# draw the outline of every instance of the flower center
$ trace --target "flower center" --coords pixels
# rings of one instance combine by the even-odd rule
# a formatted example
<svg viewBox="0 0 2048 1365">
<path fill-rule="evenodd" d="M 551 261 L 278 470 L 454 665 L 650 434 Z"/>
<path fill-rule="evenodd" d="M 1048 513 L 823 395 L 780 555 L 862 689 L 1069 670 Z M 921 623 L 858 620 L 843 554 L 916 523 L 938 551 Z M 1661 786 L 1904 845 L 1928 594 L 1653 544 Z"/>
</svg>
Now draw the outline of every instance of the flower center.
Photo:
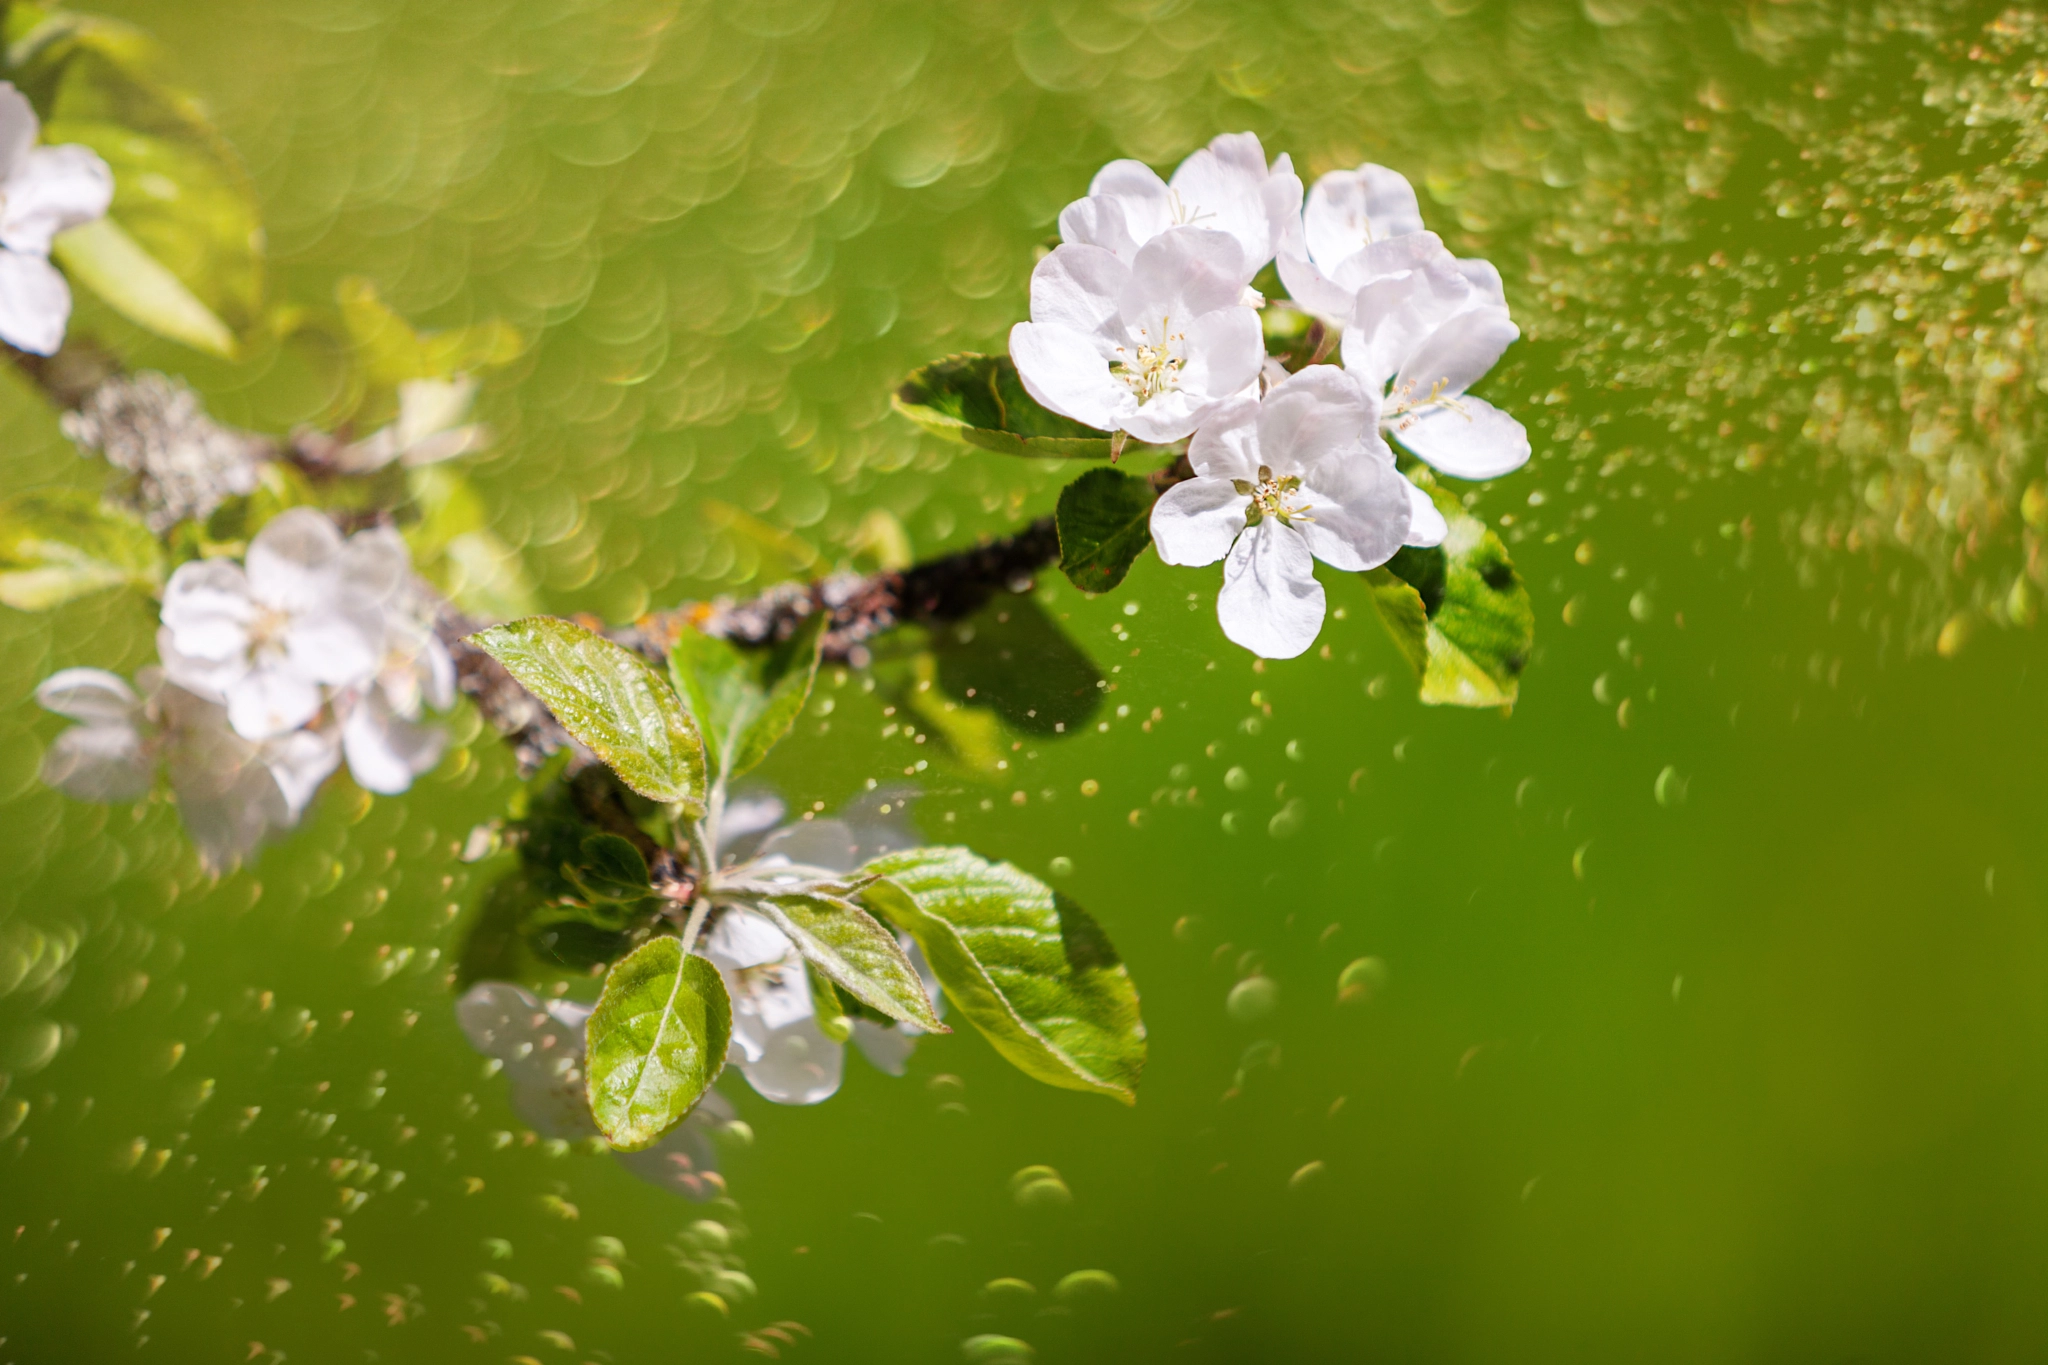
<svg viewBox="0 0 2048 1365">
<path fill-rule="evenodd" d="M 1432 408 L 1441 408 L 1470 417 L 1458 400 L 1459 395 L 1445 395 L 1449 380 L 1439 379 L 1433 383 L 1427 396 L 1418 400 L 1414 393 L 1414 384 L 1412 380 L 1394 386 L 1388 396 L 1388 400 L 1383 410 L 1383 423 L 1404 427 L 1411 425 L 1422 412 Z"/>
<path fill-rule="evenodd" d="M 1137 340 L 1135 352 L 1122 346 L 1115 347 L 1120 359 L 1112 364 L 1112 375 L 1133 393 L 1141 405 L 1154 397 L 1178 389 L 1178 376 L 1184 362 L 1174 351 L 1175 344 L 1185 342 L 1185 334 L 1171 332 L 1169 318 L 1162 317 L 1155 342 L 1148 326 L 1141 325 L 1134 330 Z"/>
<path fill-rule="evenodd" d="M 1169 187 L 1168 193 L 1169 203 L 1175 226 L 1191 225 L 1216 216 L 1214 212 L 1184 203 L 1177 190 Z"/>
<path fill-rule="evenodd" d="M 254 617 L 249 626 L 250 648 L 252 655 L 284 653 L 285 648 L 285 635 L 290 622 L 290 614 L 280 609 L 266 605 L 258 605 Z"/>
<path fill-rule="evenodd" d="M 1262 465 L 1259 469 L 1257 482 L 1240 479 L 1232 480 L 1236 491 L 1251 500 L 1246 512 L 1247 526 L 1253 526 L 1269 516 L 1288 526 L 1295 521 L 1311 521 L 1312 504 L 1296 501 L 1301 485 L 1299 476 L 1275 477 L 1270 468 Z"/>
</svg>

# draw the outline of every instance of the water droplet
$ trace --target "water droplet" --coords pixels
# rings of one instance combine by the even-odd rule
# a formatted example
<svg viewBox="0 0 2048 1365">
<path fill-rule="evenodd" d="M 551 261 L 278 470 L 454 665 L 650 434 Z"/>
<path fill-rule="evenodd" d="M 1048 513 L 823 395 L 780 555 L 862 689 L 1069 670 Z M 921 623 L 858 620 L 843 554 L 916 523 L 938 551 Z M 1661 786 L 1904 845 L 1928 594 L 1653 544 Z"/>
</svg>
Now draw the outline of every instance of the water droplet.
<svg viewBox="0 0 2048 1365">
<path fill-rule="evenodd" d="M 1097 1269 L 1084 1269 L 1069 1273 L 1056 1284 L 1052 1292 L 1055 1298 L 1066 1303 L 1085 1302 L 1110 1296 L 1120 1292 L 1120 1283 L 1110 1272 Z"/>
<path fill-rule="evenodd" d="M 1659 805 L 1673 807 L 1682 804 L 1686 799 L 1689 781 L 1681 777 L 1674 766 L 1667 765 L 1659 773 L 1654 784 L 1654 795 Z"/>
<path fill-rule="evenodd" d="M 1271 978 L 1259 973 L 1234 985 L 1226 1000 L 1226 1012 L 1238 1023 L 1252 1023 L 1271 1015 L 1277 1007 L 1279 992 L 1278 984 Z"/>
<path fill-rule="evenodd" d="M 1269 836 L 1278 839 L 1290 838 L 1301 830 L 1307 820 L 1307 807 L 1303 800 L 1297 798 L 1288 801 L 1286 805 L 1272 816 L 1268 823 Z"/>
<path fill-rule="evenodd" d="M 1225 773 L 1224 784 L 1228 790 L 1242 792 L 1249 788 L 1251 781 L 1248 770 L 1241 766 L 1234 766 Z"/>
<path fill-rule="evenodd" d="M 1085 797 L 1092 797 L 1100 792 L 1100 783 L 1094 779 L 1086 779 L 1080 785 L 1080 792 Z"/>
<path fill-rule="evenodd" d="M 995 1334 L 980 1334 L 962 1341 L 962 1356 L 972 1365 L 1022 1365 L 1035 1359 L 1035 1351 L 1030 1344 L 1019 1339 Z"/>
<path fill-rule="evenodd" d="M 1377 995 L 1387 980 L 1387 967 L 1382 959 L 1369 956 L 1355 959 L 1341 971 L 1338 980 L 1337 1004 L 1343 1005 L 1367 1003 Z"/>
<path fill-rule="evenodd" d="M 1063 855 L 1052 858 L 1047 866 L 1051 876 L 1063 878 L 1072 875 L 1074 869 L 1074 865 L 1071 859 Z"/>
<path fill-rule="evenodd" d="M 1288 1182 L 1290 1191 L 1299 1191 L 1317 1180 L 1327 1170 L 1324 1162 L 1318 1160 L 1307 1163 L 1294 1172 Z"/>
<path fill-rule="evenodd" d="M 1013 1277 L 1000 1277 L 986 1283 L 981 1290 L 982 1297 L 1001 1303 L 1021 1304 L 1036 1297 L 1037 1289 L 1027 1281 Z"/>
</svg>

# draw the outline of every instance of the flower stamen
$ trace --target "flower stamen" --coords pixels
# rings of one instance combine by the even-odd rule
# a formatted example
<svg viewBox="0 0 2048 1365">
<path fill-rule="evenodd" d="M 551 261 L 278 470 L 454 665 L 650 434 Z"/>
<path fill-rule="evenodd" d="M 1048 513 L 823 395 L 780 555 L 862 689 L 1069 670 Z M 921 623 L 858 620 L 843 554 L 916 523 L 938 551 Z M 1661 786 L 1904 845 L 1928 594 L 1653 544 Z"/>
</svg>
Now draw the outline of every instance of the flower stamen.
<svg viewBox="0 0 2048 1365">
<path fill-rule="evenodd" d="M 1261 465 L 1257 482 L 1241 479 L 1232 480 L 1236 492 L 1251 499 L 1246 511 L 1247 526 L 1254 526 L 1270 515 L 1284 525 L 1291 525 L 1297 521 L 1314 521 L 1309 514 L 1313 504 L 1293 501 L 1303 482 L 1298 476 L 1275 477 L 1270 467 Z"/>
<path fill-rule="evenodd" d="M 1115 348 L 1121 359 L 1113 363 L 1111 374 L 1131 391 L 1141 405 L 1153 398 L 1179 388 L 1179 374 L 1184 362 L 1176 352 L 1177 345 L 1186 343 L 1186 334 L 1171 332 L 1169 318 L 1162 317 L 1159 334 L 1162 339 L 1156 344 L 1148 340 L 1149 328 L 1141 326 L 1136 329 L 1138 341 L 1134 358 L 1122 345 Z"/>
</svg>

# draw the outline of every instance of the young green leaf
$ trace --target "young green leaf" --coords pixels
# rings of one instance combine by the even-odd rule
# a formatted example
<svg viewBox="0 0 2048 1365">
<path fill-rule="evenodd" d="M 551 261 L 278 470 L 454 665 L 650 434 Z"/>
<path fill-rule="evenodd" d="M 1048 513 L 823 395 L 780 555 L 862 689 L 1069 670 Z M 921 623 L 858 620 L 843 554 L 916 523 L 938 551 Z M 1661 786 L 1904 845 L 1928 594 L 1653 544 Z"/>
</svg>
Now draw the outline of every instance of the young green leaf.
<svg viewBox="0 0 2048 1365">
<path fill-rule="evenodd" d="M 530 617 L 477 633 L 469 639 L 504 665 L 514 678 L 543 702 L 569 733 L 585 745 L 632 789 L 653 800 L 682 804 L 693 816 L 702 814 L 707 789 L 703 745 L 695 723 L 673 691 L 648 664 L 621 646 L 568 621 L 547 617 Z"/>
<path fill-rule="evenodd" d="M 630 841 L 616 834 L 596 833 L 585 837 L 581 842 L 578 858 L 561 866 L 562 873 L 589 901 L 630 902 L 649 896 L 651 883 L 647 864 L 641 853 Z"/>
<path fill-rule="evenodd" d="M 684 627 L 669 649 L 670 676 L 701 726 L 710 770 L 729 780 L 754 768 L 789 730 L 804 706 L 814 682 L 825 618 L 821 611 L 803 618 L 791 638 L 766 651 L 745 652 L 724 640 Z"/>
<path fill-rule="evenodd" d="M 913 372 L 891 397 L 894 408 L 929 432 L 940 437 L 1000 453 L 1027 457 L 1107 459 L 1111 450 L 1111 436 L 1048 410 L 1029 397 L 1009 357 L 962 353 L 931 363 Z M 1126 449 L 1141 450 L 1150 448 L 1132 441 Z"/>
<path fill-rule="evenodd" d="M 806 962 L 806 970 L 814 1014 L 820 1031 L 830 1040 L 840 1043 L 848 1041 L 852 1032 L 852 1019 L 830 979 L 823 974 L 816 965 Z"/>
<path fill-rule="evenodd" d="M 1149 516 L 1158 495 L 1147 480 L 1111 468 L 1091 469 L 1061 490 L 1055 518 L 1061 553 L 1060 567 L 1077 587 L 1089 592 L 1105 592 L 1119 585 L 1138 556 L 1152 544 Z"/>
<path fill-rule="evenodd" d="M 910 1022 L 936 1034 L 950 1031 L 939 1020 L 918 973 L 904 953 L 893 934 L 858 905 L 837 896 L 819 892 L 767 896 L 751 906 L 776 924 L 811 964 L 850 995 L 894 1019 Z"/>
<path fill-rule="evenodd" d="M 1528 592 L 1499 537 L 1449 493 L 1423 478 L 1418 479 L 1445 517 L 1450 529 L 1442 545 L 1428 549 L 1405 548 L 1384 566 L 1366 573 L 1380 617 L 1419 674 L 1421 699 L 1428 704 L 1478 707 L 1511 706 L 1518 696 L 1518 679 L 1534 644 L 1534 614 Z"/>
<path fill-rule="evenodd" d="M 861 891 L 863 903 L 914 936 L 948 996 L 1004 1056 L 1026 1073 L 1056 1086 L 1104 1094 L 1132 1104 L 1147 1050 L 1138 997 L 1127 970 L 1099 926 L 1079 906 L 1007 863 L 989 863 L 964 848 L 928 847 L 887 854 L 868 863 L 862 872 L 884 878 Z"/>
<path fill-rule="evenodd" d="M 664 936 L 648 941 L 611 968 L 598 1004 L 586 1023 L 587 1093 L 592 1115 L 608 1141 L 620 1150 L 637 1151 L 651 1146 L 686 1116 L 723 1068 L 732 1028 L 730 1000 L 717 969 L 704 958 L 683 954 L 677 939 Z"/>
<path fill-rule="evenodd" d="M 162 545 L 137 518 L 103 505 L 96 497 L 73 489 L 21 494 L 0 503 L 0 603 L 24 611 L 45 611 L 83 595 L 109 587 L 131 585 L 151 591 L 162 584 L 165 569 Z"/>
<path fill-rule="evenodd" d="M 83 284 L 133 323 L 164 337 L 213 355 L 232 359 L 237 347 L 233 331 L 174 274 L 109 217 L 68 230 L 54 241 L 53 256 L 73 280 Z"/>
</svg>

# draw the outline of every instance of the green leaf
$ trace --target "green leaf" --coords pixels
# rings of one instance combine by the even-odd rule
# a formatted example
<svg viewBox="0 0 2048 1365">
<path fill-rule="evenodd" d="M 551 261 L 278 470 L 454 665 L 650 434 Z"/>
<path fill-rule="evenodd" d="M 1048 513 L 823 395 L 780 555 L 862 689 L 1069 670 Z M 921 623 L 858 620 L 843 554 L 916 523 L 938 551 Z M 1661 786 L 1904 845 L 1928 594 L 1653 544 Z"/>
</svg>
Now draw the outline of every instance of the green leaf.
<svg viewBox="0 0 2048 1365">
<path fill-rule="evenodd" d="M 830 1040 L 840 1043 L 848 1041 L 852 1033 L 852 1019 L 831 981 L 814 964 L 806 962 L 806 972 L 816 1021 L 821 1032 Z"/>
<path fill-rule="evenodd" d="M 682 804 L 692 816 L 702 815 L 706 786 L 703 745 L 695 723 L 676 695 L 648 664 L 621 646 L 568 621 L 538 615 L 485 630 L 468 638 L 506 667 L 516 680 L 548 706 L 559 723 L 636 791 L 652 800 Z"/>
<path fill-rule="evenodd" d="M 100 589 L 128 585 L 152 591 L 162 584 L 165 572 L 164 552 L 158 539 L 134 516 L 105 506 L 95 496 L 72 489 L 20 494 L 0 504 L 0 603 L 24 611 L 44 611 Z"/>
<path fill-rule="evenodd" d="M 1427 704 L 1478 707 L 1512 706 L 1518 696 L 1518 680 L 1534 645 L 1534 614 L 1528 591 L 1497 534 L 1464 508 L 1456 497 L 1420 474 L 1416 478 L 1445 517 L 1450 529 L 1442 545 L 1428 549 L 1404 548 L 1388 564 L 1365 574 L 1383 621 L 1419 675 L 1421 699 Z"/>
<path fill-rule="evenodd" d="M 54 243 L 52 255 L 74 281 L 84 284 L 118 312 L 141 327 L 195 349 L 230 359 L 237 349 L 234 333 L 185 284 L 109 217 L 61 233 Z"/>
<path fill-rule="evenodd" d="M 843 898 L 820 891 L 767 896 L 751 907 L 774 922 L 811 964 L 850 995 L 894 1019 L 911 1022 L 933 1033 L 949 1032 L 937 1016 L 920 977 L 891 932 L 859 906 Z"/>
<path fill-rule="evenodd" d="M 630 841 L 616 834 L 596 833 L 582 839 L 577 860 L 563 863 L 562 874 L 588 899 L 593 901 L 634 902 L 649 896 L 651 881 L 646 860 Z"/>
<path fill-rule="evenodd" d="M 1008 863 L 989 863 L 966 849 L 934 847 L 891 853 L 868 863 L 862 873 L 884 878 L 861 892 L 864 903 L 915 938 L 949 998 L 1006 1058 L 1028 1074 L 1056 1086 L 1104 1094 L 1132 1104 L 1147 1051 L 1137 992 L 1117 953 L 1095 921 L 1077 905 Z"/>
<path fill-rule="evenodd" d="M 1108 468 L 1091 469 L 1061 490 L 1055 517 L 1061 553 L 1060 567 L 1072 582 L 1084 591 L 1099 593 L 1117 587 L 1139 555 L 1152 544 L 1149 517 L 1158 496 L 1148 480 Z"/>
<path fill-rule="evenodd" d="M 816 672 L 826 614 L 816 611 L 801 621 L 792 637 L 769 650 L 747 651 L 685 625 L 669 648 L 669 675 L 701 726 L 710 770 L 728 780 L 753 769 L 791 728 L 808 698 Z"/>
<path fill-rule="evenodd" d="M 423 378 L 449 378 L 460 373 L 503 366 L 518 358 L 526 348 L 526 338 L 517 328 L 498 320 L 430 333 L 421 333 L 382 299 L 374 282 L 362 277 L 349 277 L 338 283 L 336 297 L 343 322 L 370 386 L 391 389 L 408 380 Z"/>
<path fill-rule="evenodd" d="M 718 970 L 702 957 L 683 954 L 678 940 L 664 936 L 647 942 L 612 967 L 597 1005 L 587 1022 L 587 1092 L 592 1114 L 609 1143 L 622 1150 L 637 1151 L 653 1145 L 687 1115 L 723 1069 L 732 1028 L 730 1001 Z"/>
<path fill-rule="evenodd" d="M 894 408 L 927 431 L 942 438 L 1001 453 L 1026 457 L 1106 459 L 1111 452 L 1111 436 L 1042 407 L 1025 390 L 1009 357 L 962 353 L 928 364 L 909 375 L 891 397 Z M 1132 440 L 1125 449 L 1136 451 L 1152 448 Z"/>
</svg>

